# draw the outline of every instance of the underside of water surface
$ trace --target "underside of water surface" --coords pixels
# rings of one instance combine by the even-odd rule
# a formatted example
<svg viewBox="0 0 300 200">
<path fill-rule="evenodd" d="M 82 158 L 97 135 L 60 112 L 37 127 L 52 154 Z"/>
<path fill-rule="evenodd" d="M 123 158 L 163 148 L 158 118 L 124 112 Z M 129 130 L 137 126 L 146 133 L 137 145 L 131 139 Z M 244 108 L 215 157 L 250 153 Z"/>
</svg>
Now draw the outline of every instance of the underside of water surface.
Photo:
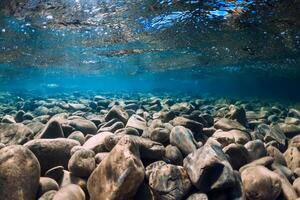
<svg viewBox="0 0 300 200">
<path fill-rule="evenodd" d="M 292 99 L 299 99 L 300 57 L 300 31 L 299 16 L 300 2 L 296 0 L 291 1 L 271 0 L 208 1 L 164 0 L 159 1 L 153 0 L 142 1 L 138 0 L 125 1 L 103 0 L 1 0 L 0 5 L 1 12 L 0 21 L 0 73 L 1 89 L 6 90 L 54 92 L 65 91 L 85 91 L 90 90 L 112 92 L 174 92 L 192 95 L 231 96 L 242 97 L 262 97 Z"/>
</svg>

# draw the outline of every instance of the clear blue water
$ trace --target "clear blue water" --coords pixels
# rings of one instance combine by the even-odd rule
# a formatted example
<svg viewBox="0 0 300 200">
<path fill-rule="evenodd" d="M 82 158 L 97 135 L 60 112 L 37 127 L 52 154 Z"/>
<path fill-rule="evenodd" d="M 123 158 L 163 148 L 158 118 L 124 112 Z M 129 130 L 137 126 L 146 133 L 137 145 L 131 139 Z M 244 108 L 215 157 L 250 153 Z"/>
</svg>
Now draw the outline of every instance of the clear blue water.
<svg viewBox="0 0 300 200">
<path fill-rule="evenodd" d="M 186 93 L 192 95 L 213 96 L 274 98 L 299 101 L 300 59 L 300 33 L 298 3 L 291 4 L 278 1 L 254 1 L 250 0 L 228 1 L 157 1 L 136 1 L 70 0 L 62 2 L 57 0 L 46 1 L 28 0 L 1 0 L 0 31 L 0 90 L 5 91 L 15 90 L 22 91 L 39 91 L 44 94 L 55 92 L 69 91 L 156 92 Z"/>
</svg>

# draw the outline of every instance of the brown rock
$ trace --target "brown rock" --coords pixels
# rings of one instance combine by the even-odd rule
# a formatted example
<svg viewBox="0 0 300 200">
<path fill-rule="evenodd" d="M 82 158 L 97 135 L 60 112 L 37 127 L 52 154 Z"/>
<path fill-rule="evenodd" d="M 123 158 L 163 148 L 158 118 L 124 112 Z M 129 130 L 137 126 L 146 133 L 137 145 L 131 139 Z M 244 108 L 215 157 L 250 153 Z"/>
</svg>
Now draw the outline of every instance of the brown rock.
<svg viewBox="0 0 300 200">
<path fill-rule="evenodd" d="M 54 195 L 53 200 L 85 200 L 85 194 L 83 190 L 78 186 L 74 184 L 70 184 L 63 187 Z"/>
<path fill-rule="evenodd" d="M 8 200 L 34 200 L 38 191 L 40 174 L 40 167 L 39 163 L 37 159 L 31 151 L 24 147 L 19 145 L 13 145 L 2 148 L 0 151 L 0 195 L 1 199 Z"/>
<path fill-rule="evenodd" d="M 147 176 L 149 180 L 149 184 L 152 189 L 159 199 L 172 200 L 174 199 L 179 200 L 181 199 L 187 194 L 191 187 L 191 183 L 190 181 L 187 173 L 183 167 L 169 164 L 163 162 L 159 167 L 153 167 L 150 165 L 157 165 L 154 163 L 150 164 L 146 169 Z M 147 171 L 148 168 L 150 168 L 150 172 L 148 174 Z M 161 162 L 163 161 L 159 161 L 157 162 Z"/>
<path fill-rule="evenodd" d="M 30 141 L 23 145 L 26 147 L 30 149 L 35 155 L 38 159 L 41 166 L 42 175 L 43 174 L 47 171 L 47 170 L 60 165 L 66 168 L 67 168 L 68 162 L 71 156 L 70 152 L 73 147 L 81 144 L 77 141 L 73 140 L 64 138 L 58 138 L 54 139 L 35 139 Z"/>
<path fill-rule="evenodd" d="M 123 137 L 113 149 L 110 153 L 98 166 L 93 172 L 88 180 L 88 189 L 91 199 L 92 200 L 101 200 L 105 199 L 116 200 L 125 200 L 129 199 L 134 196 L 139 186 L 143 182 L 144 176 L 144 167 L 139 157 L 139 153 L 138 146 L 130 137 Z"/>
<path fill-rule="evenodd" d="M 281 191 L 281 181 L 279 176 L 275 173 L 262 166 L 251 166 L 242 171 L 241 176 L 241 177 L 243 184 L 244 189 L 247 199 L 264 200 L 275 200 L 279 195 Z"/>
</svg>

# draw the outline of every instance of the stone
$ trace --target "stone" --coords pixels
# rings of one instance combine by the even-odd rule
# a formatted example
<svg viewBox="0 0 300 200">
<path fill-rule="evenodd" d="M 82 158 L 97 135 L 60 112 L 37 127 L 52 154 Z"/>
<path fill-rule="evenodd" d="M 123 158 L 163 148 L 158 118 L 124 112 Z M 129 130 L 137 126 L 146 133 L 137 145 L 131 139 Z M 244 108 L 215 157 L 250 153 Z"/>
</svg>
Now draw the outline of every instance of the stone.
<svg viewBox="0 0 300 200">
<path fill-rule="evenodd" d="M 41 166 L 41 171 L 43 175 L 47 170 L 60 165 L 66 168 L 67 168 L 68 162 L 71 156 L 70 152 L 73 147 L 75 146 L 79 146 L 80 144 L 79 142 L 74 140 L 63 138 L 58 138 L 54 139 L 35 139 L 30 141 L 23 145 L 32 151 L 38 159 Z"/>
<path fill-rule="evenodd" d="M 175 146 L 171 145 L 168 145 L 165 149 L 165 156 L 164 156 L 171 164 L 178 165 L 182 165 L 183 163 L 183 158 L 182 154 L 179 149 Z"/>
<path fill-rule="evenodd" d="M 177 103 L 171 106 L 170 109 L 172 112 L 179 113 L 187 113 L 189 112 L 194 108 L 190 103 L 186 102 L 180 102 L 182 103 Z"/>
<path fill-rule="evenodd" d="M 300 196 L 300 177 L 298 177 L 298 178 L 294 180 L 293 185 L 294 190 L 295 190 L 299 198 Z"/>
<path fill-rule="evenodd" d="M 61 176 L 56 180 L 60 187 L 61 188 L 68 185 L 73 184 L 80 186 L 83 191 L 87 191 L 87 183 L 85 179 L 78 177 L 69 172 L 70 171 L 63 170 L 63 175 Z"/>
<path fill-rule="evenodd" d="M 107 156 L 102 161 L 89 177 L 87 185 L 91 200 L 100 200 L 104 199 L 117 200 L 125 200 L 129 199 L 134 196 L 137 190 L 144 179 L 144 167 L 139 157 L 139 149 L 137 144 L 129 137 L 123 137 Z"/>
<path fill-rule="evenodd" d="M 70 109 L 77 110 L 86 110 L 87 108 L 84 104 L 74 103 L 69 103 Z"/>
<path fill-rule="evenodd" d="M 243 185 L 243 186 L 247 199 L 266 200 L 275 200 L 279 195 L 281 191 L 281 184 L 280 177 L 275 173 L 263 166 L 252 166 L 247 168 L 241 172 L 241 177 Z"/>
<path fill-rule="evenodd" d="M 182 126 L 176 126 L 171 130 L 170 137 L 170 143 L 175 146 L 179 148 L 181 152 L 185 155 L 187 155 L 192 152 L 194 152 L 197 148 L 197 143 L 194 138 L 193 133 L 188 129 Z"/>
<path fill-rule="evenodd" d="M 147 128 L 145 119 L 141 117 L 138 115 L 135 114 L 131 116 L 128 121 L 126 125 L 126 127 L 129 127 L 137 129 L 141 134 L 146 128 Z"/>
<path fill-rule="evenodd" d="M 194 193 L 189 196 L 186 200 L 209 200 L 207 195 L 205 193 L 197 192 L 198 193 Z"/>
<path fill-rule="evenodd" d="M 97 153 L 95 156 L 95 160 L 96 164 L 102 163 L 101 162 L 102 160 L 110 154 L 108 152 L 104 152 L 102 153 Z"/>
<path fill-rule="evenodd" d="M 237 170 L 239 169 L 250 161 L 250 157 L 248 152 L 246 148 L 242 145 L 238 144 L 231 144 L 223 148 L 224 153 L 228 155 L 229 157 L 229 161 L 233 169 Z"/>
<path fill-rule="evenodd" d="M 88 120 L 81 118 L 76 118 L 71 120 L 70 120 L 68 124 L 76 130 L 79 131 L 81 131 L 84 135 L 91 134 L 93 135 L 97 133 L 97 128 L 95 124 L 89 120 Z"/>
<path fill-rule="evenodd" d="M 49 139 L 58 138 L 64 138 L 64 134 L 61 126 L 59 122 L 55 120 L 50 120 L 46 125 L 42 131 L 39 135 L 39 138 Z"/>
<path fill-rule="evenodd" d="M 13 116 L 9 115 L 6 115 L 2 118 L 1 123 L 16 123 L 16 122 Z"/>
<path fill-rule="evenodd" d="M 192 120 L 182 117 L 177 117 L 172 120 L 173 127 L 174 126 L 182 126 L 191 130 L 192 132 L 197 133 L 202 132 L 203 126 L 202 124 L 196 121 Z"/>
<path fill-rule="evenodd" d="M 154 141 L 164 144 L 168 144 L 169 142 L 170 137 L 170 133 L 171 131 L 169 129 L 165 128 L 161 128 L 157 127 L 159 128 L 155 128 L 151 130 L 149 130 L 149 138 Z"/>
<path fill-rule="evenodd" d="M 288 200 L 295 200 L 297 198 L 297 194 L 292 185 L 287 178 L 281 171 L 277 170 L 273 171 L 278 174 L 281 182 L 282 192 L 283 199 Z"/>
<path fill-rule="evenodd" d="M 275 147 L 270 145 L 271 146 L 268 146 L 266 150 L 267 150 L 267 154 L 272 157 L 274 158 L 274 162 L 275 162 L 282 165 L 287 166 L 287 164 L 283 154 Z"/>
<path fill-rule="evenodd" d="M 85 200 L 85 194 L 83 190 L 78 186 L 74 184 L 70 184 L 63 187 L 54 195 L 53 200 Z"/>
<path fill-rule="evenodd" d="M 23 118 L 23 121 L 30 120 L 31 120 L 35 117 L 31 114 L 33 113 L 28 112 L 24 114 L 22 118 Z"/>
<path fill-rule="evenodd" d="M 295 136 L 300 134 L 300 125 L 290 124 L 280 123 L 279 125 L 281 130 L 282 130 L 286 137 L 291 138 Z"/>
<path fill-rule="evenodd" d="M 235 120 L 244 126 L 248 125 L 247 124 L 246 112 L 244 108 L 243 107 L 239 107 L 234 105 L 230 105 L 229 107 L 229 111 L 226 115 L 225 117 L 230 119 Z"/>
<path fill-rule="evenodd" d="M 183 165 L 187 172 L 193 185 L 201 192 L 207 192 L 213 190 L 221 190 L 226 189 L 232 187 L 235 183 L 235 179 L 233 174 L 233 170 L 227 159 L 227 156 L 225 155 L 220 147 L 212 145 L 205 145 L 198 149 L 187 156 L 183 161 Z"/>
<path fill-rule="evenodd" d="M 115 132 L 114 133 L 115 135 L 119 134 L 132 135 L 139 136 L 140 134 L 135 128 L 127 127 L 128 128 L 123 128 L 118 130 Z"/>
<path fill-rule="evenodd" d="M 214 125 L 214 126 L 216 129 L 220 129 L 224 131 L 229 131 L 234 129 L 242 131 L 246 131 L 246 128 L 238 122 L 230 119 L 224 118 L 222 118 L 218 120 Z"/>
<path fill-rule="evenodd" d="M 7 145 L 23 144 L 32 139 L 33 139 L 34 135 L 32 131 L 27 126 L 20 123 L 15 123 L 11 124 L 7 123 L 0 123 L 0 143 Z"/>
<path fill-rule="evenodd" d="M 144 138 L 132 135 L 117 135 L 113 136 L 110 136 L 104 139 L 106 140 L 105 143 L 106 148 L 108 151 L 112 150 L 117 143 L 124 137 L 126 138 L 130 138 L 130 140 L 132 140 L 137 144 L 138 144 L 140 151 L 140 155 L 142 159 L 157 160 L 161 160 L 163 157 L 165 153 L 165 147 L 160 143 L 152 141 L 149 139 Z"/>
<path fill-rule="evenodd" d="M 294 136 L 289 142 L 289 145 L 287 146 L 292 147 L 297 147 L 299 150 L 300 146 L 300 135 L 296 135 L 298 136 Z"/>
<path fill-rule="evenodd" d="M 55 191 L 59 190 L 59 187 L 57 183 L 54 179 L 47 177 L 40 177 L 39 184 L 38 195 L 39 197 L 43 195 L 45 193 L 52 190 L 57 190 Z"/>
<path fill-rule="evenodd" d="M 144 181 L 140 186 L 138 189 L 138 190 L 133 198 L 133 200 L 155 200 L 156 198 L 153 191 L 152 191 L 150 187 L 146 181 Z"/>
<path fill-rule="evenodd" d="M 68 139 L 72 139 L 78 141 L 82 146 L 85 142 L 85 138 L 84 134 L 80 131 L 75 131 L 71 133 L 68 137 Z"/>
<path fill-rule="evenodd" d="M 237 130 L 223 131 L 219 129 L 215 132 L 214 133 L 212 136 L 214 138 L 224 146 L 226 146 L 232 143 L 243 144 L 247 143 L 251 139 L 248 133 L 243 131 Z"/>
<path fill-rule="evenodd" d="M 87 178 L 92 173 L 96 166 L 95 157 L 94 159 L 95 153 L 91 150 L 82 149 L 77 151 L 71 156 L 71 157 L 68 163 L 68 168 L 70 172 L 76 176 L 83 178 Z"/>
<path fill-rule="evenodd" d="M 118 106 L 113 106 L 108 112 L 105 117 L 105 121 L 107 122 L 111 120 L 112 119 L 116 118 L 118 119 L 125 124 L 127 123 L 129 117 L 128 114 L 122 107 Z"/>
<path fill-rule="evenodd" d="M 20 199 L 25 200 L 31 200 L 35 199 L 38 191 L 40 175 L 40 167 L 39 163 L 37 159 L 31 151 L 24 147 L 19 145 L 11 145 L 0 149 L 0 193 L 1 199 L 18 200 Z"/>
<path fill-rule="evenodd" d="M 110 137 L 108 136 L 113 136 L 113 133 L 109 132 L 102 132 L 93 136 L 89 139 L 83 144 L 83 148 L 88 149 L 86 150 L 91 150 L 95 152 L 95 154 L 102 152 L 107 152 L 108 150 L 105 145 L 106 138 Z"/>
<path fill-rule="evenodd" d="M 117 121 L 119 122 L 117 122 L 112 125 L 108 127 L 100 128 L 98 131 L 98 133 L 103 132 L 111 132 L 113 133 L 120 129 L 124 128 L 124 126 L 123 122 Z"/>
<path fill-rule="evenodd" d="M 45 172 L 45 177 L 47 177 L 51 178 L 56 181 L 58 182 L 63 177 L 64 171 L 64 167 L 62 166 L 58 166 L 54 167 Z"/>
<path fill-rule="evenodd" d="M 263 142 L 260 140 L 253 140 L 248 142 L 244 145 L 246 149 L 247 149 L 250 156 L 250 160 L 255 160 L 263 157 L 267 155 L 267 151 L 265 147 Z"/>
<path fill-rule="evenodd" d="M 272 124 L 269 126 L 265 124 L 261 124 L 257 126 L 256 131 L 260 132 L 263 136 L 264 134 L 264 141 L 266 142 L 275 141 L 284 146 L 285 146 L 286 142 L 286 137 L 280 128 L 278 124 L 274 125 Z"/>
<path fill-rule="evenodd" d="M 23 120 L 23 115 L 26 113 L 22 110 L 21 110 L 17 112 L 15 117 L 15 121 L 18 123 L 22 122 Z"/>
<path fill-rule="evenodd" d="M 54 195 L 58 192 L 55 190 L 51 190 L 47 192 L 42 195 L 38 200 L 53 200 Z"/>
<path fill-rule="evenodd" d="M 241 167 L 239 170 L 241 172 L 245 169 L 249 167 L 258 166 L 263 166 L 269 168 L 271 168 L 272 163 L 273 165 L 274 159 L 274 158 L 269 156 L 265 156 L 265 157 L 260 158 L 249 163 Z"/>
<path fill-rule="evenodd" d="M 288 168 L 292 170 L 293 171 L 297 168 L 299 168 L 300 166 L 300 153 L 298 148 L 294 147 L 290 147 L 285 151 L 284 155 Z"/>
<path fill-rule="evenodd" d="M 156 195 L 157 195 L 162 199 L 168 200 L 179 199 L 177 200 L 183 199 L 183 198 L 189 191 L 191 187 L 192 186 L 187 173 L 183 167 L 165 163 L 162 164 L 158 167 L 153 167 L 150 165 L 155 165 L 155 163 L 151 163 L 146 169 L 147 178 L 149 179 L 149 184 L 152 189 Z M 151 168 L 151 172 L 147 173 L 147 168 Z M 157 161 L 160 162 L 162 161 Z"/>
</svg>

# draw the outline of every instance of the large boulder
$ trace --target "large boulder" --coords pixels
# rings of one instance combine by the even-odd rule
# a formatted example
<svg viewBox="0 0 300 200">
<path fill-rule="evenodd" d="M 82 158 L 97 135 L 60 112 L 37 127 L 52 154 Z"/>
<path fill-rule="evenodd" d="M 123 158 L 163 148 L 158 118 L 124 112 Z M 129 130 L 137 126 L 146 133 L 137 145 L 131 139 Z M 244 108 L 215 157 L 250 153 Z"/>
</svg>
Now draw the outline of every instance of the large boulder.
<svg viewBox="0 0 300 200">
<path fill-rule="evenodd" d="M 232 168 L 228 161 L 226 156 L 220 147 L 213 145 L 205 145 L 188 155 L 184 160 L 183 163 L 184 168 L 186 169 L 192 183 L 199 191 L 203 192 L 207 192 L 211 190 L 224 189 L 230 188 L 235 184 L 235 180 Z"/>
<path fill-rule="evenodd" d="M 1 199 L 6 200 L 34 200 L 36 197 L 38 191 L 40 174 L 40 167 L 39 163 L 37 159 L 31 151 L 26 148 L 22 146 L 16 145 L 13 145 L 2 148 L 0 151 L 0 195 Z"/>
<path fill-rule="evenodd" d="M 34 135 L 31 129 L 30 130 L 27 126 L 20 123 L 15 123 L 11 124 L 7 123 L 0 123 L 0 143 L 2 143 L 8 145 L 19 144 L 23 144 L 27 142 L 32 139 L 33 139 Z"/>
<path fill-rule="evenodd" d="M 24 146 L 30 149 L 35 155 L 39 161 L 41 168 L 42 174 L 53 167 L 61 165 L 62 166 L 66 168 L 67 168 L 69 159 L 70 159 L 71 155 L 71 149 L 75 146 L 79 146 L 80 144 L 78 141 L 70 139 L 62 138 L 59 138 L 55 139 L 35 139 L 24 144 Z"/>
<path fill-rule="evenodd" d="M 87 185 L 90 196 L 92 200 L 101 200 L 105 199 L 114 200 L 125 200 L 129 199 L 134 196 L 138 188 L 144 179 L 144 168 L 143 164 L 140 159 L 139 154 L 139 149 L 138 145 L 129 137 L 123 137 L 113 149 L 107 157 L 105 157 L 102 161 L 89 177 Z"/>
</svg>

